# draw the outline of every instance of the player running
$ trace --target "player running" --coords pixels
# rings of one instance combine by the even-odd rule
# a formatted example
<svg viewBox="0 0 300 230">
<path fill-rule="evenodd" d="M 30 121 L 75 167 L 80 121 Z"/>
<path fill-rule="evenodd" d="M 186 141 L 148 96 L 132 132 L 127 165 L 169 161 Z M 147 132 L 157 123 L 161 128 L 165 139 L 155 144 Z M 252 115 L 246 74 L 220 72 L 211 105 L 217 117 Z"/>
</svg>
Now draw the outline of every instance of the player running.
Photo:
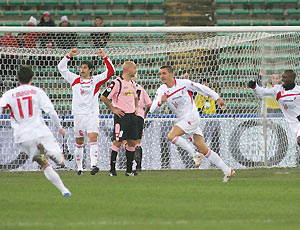
<svg viewBox="0 0 300 230">
<path fill-rule="evenodd" d="M 50 115 L 52 121 L 58 129 L 59 133 L 64 136 L 66 132 L 61 126 L 60 121 L 52 103 L 46 94 L 42 89 L 30 85 L 32 84 L 34 74 L 30 66 L 21 66 L 18 72 L 17 76 L 20 83 L 20 86 L 5 92 L 0 100 L 0 115 L 4 108 L 9 108 L 11 112 L 11 125 L 14 131 L 14 138 L 15 142 L 20 144 L 24 151 L 29 155 L 32 160 L 37 162 L 41 167 L 44 174 L 47 179 L 58 188 L 65 197 L 70 197 L 71 195 L 70 191 L 65 187 L 58 174 L 53 169 L 45 157 L 48 157 L 58 165 L 64 166 L 64 158 L 61 150 L 58 144 L 50 130 L 45 123 L 42 116 L 42 111 L 43 111 Z"/>
<path fill-rule="evenodd" d="M 297 143 L 300 147 L 300 87 L 295 84 L 296 74 L 293 70 L 285 70 L 282 75 L 282 85 L 275 85 L 270 88 L 263 88 L 258 85 L 255 81 L 250 81 L 248 84 L 249 87 L 253 89 L 255 94 L 260 97 L 269 97 L 273 98 L 277 100 L 281 110 L 283 113 L 285 118 L 289 124 L 292 131 L 297 139 Z"/>
<path fill-rule="evenodd" d="M 105 52 L 101 50 L 97 50 L 97 55 L 102 57 L 107 69 L 102 74 L 91 76 L 93 67 L 91 62 L 82 60 L 80 70 L 80 76 L 69 71 L 67 65 L 71 57 L 78 55 L 79 53 L 77 49 L 72 49 L 67 56 L 62 59 L 58 65 L 59 71 L 66 81 L 67 81 L 71 84 L 73 93 L 72 102 L 72 114 L 74 115 L 74 119 L 75 145 L 75 158 L 78 170 L 77 174 L 82 175 L 83 171 L 82 162 L 83 158 L 84 136 L 87 133 L 90 145 L 91 175 L 95 175 L 99 170 L 97 166 L 98 154 L 98 146 L 99 118 L 99 106 L 98 99 L 100 86 L 104 84 L 114 74 L 115 70 L 113 65 L 109 58 L 105 56 Z"/>
<path fill-rule="evenodd" d="M 192 97 L 191 92 L 196 92 L 206 96 L 208 96 L 217 101 L 218 105 L 225 110 L 226 107 L 223 100 L 216 92 L 205 86 L 186 79 L 174 79 L 173 68 L 170 66 L 162 66 L 160 69 L 160 77 L 163 84 L 158 89 L 150 111 L 152 113 L 160 107 L 161 107 L 163 103 L 167 103 L 168 107 L 174 112 L 177 117 L 177 121 L 168 135 L 168 139 L 174 144 L 182 148 L 192 155 L 195 162 L 196 167 L 199 167 L 204 156 L 212 163 L 221 169 L 224 173 L 223 182 L 228 182 L 235 172 L 234 170 L 227 166 L 219 156 L 219 155 L 207 147 L 204 140 L 202 131 L 200 128 L 200 118 Z M 199 152 L 195 151 L 189 143 L 181 136 L 185 134 L 193 135 L 193 143 L 197 148 Z"/>
</svg>

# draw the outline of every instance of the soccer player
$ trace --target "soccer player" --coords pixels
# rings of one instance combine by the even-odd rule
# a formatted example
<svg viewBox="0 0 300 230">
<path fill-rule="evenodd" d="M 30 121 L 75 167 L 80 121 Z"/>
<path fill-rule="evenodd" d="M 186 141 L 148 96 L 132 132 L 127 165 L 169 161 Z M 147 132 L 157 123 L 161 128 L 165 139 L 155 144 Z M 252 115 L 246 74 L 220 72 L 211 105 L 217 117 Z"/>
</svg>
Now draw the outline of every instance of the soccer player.
<svg viewBox="0 0 300 230">
<path fill-rule="evenodd" d="M 249 81 L 248 86 L 253 89 L 255 94 L 260 97 L 270 97 L 275 99 L 278 101 L 280 108 L 283 113 L 285 118 L 289 124 L 291 129 L 296 137 L 297 139 L 297 143 L 300 147 L 300 91 L 300 87 L 295 84 L 296 74 L 294 71 L 289 69 L 284 71 L 282 75 L 282 85 L 275 85 L 270 88 L 263 88 L 258 85 L 255 81 Z"/>
<path fill-rule="evenodd" d="M 106 71 L 99 75 L 91 76 L 93 67 L 91 62 L 87 61 L 81 61 L 80 76 L 69 71 L 67 67 L 67 64 L 71 57 L 78 55 L 79 53 L 77 49 L 72 49 L 67 56 L 62 59 L 58 65 L 59 71 L 66 81 L 68 81 L 72 86 L 73 97 L 72 98 L 72 114 L 74 115 L 74 119 L 75 145 L 75 158 L 78 169 L 77 175 L 82 175 L 83 171 L 82 162 L 83 158 L 84 136 L 87 133 L 90 145 L 91 175 L 95 175 L 99 170 L 97 166 L 98 154 L 98 141 L 97 143 L 99 128 L 99 106 L 98 99 L 100 86 L 104 84 L 114 74 L 115 70 L 113 65 L 109 58 L 105 56 L 105 52 L 101 50 L 97 50 L 97 55 L 102 57 L 106 66 Z"/>
<path fill-rule="evenodd" d="M 132 167 L 134 156 L 137 137 L 137 119 L 136 115 L 138 108 L 138 98 L 136 93 L 136 89 L 135 82 L 131 80 L 136 74 L 137 72 L 135 63 L 131 61 L 126 61 L 122 67 L 123 71 L 123 75 L 114 80 L 102 94 L 101 99 L 106 105 L 114 114 L 114 140 L 111 149 L 110 169 L 109 176 L 117 176 L 115 165 L 118 151 L 121 145 L 122 141 L 127 140 L 126 151 L 126 159 L 127 159 L 125 176 L 135 176 L 138 174 L 133 172 Z M 110 100 L 110 99 L 112 99 L 112 104 Z"/>
<path fill-rule="evenodd" d="M 150 109 L 152 102 L 149 96 L 144 88 L 140 85 L 136 83 L 136 91 L 139 101 L 138 105 L 137 118 L 137 139 L 138 137 L 136 144 L 135 153 L 136 169 L 137 171 L 141 171 L 142 156 L 142 152 L 141 139 L 143 135 L 144 121 L 145 118 Z M 145 105 L 146 109 L 144 111 L 144 107 Z"/>
<path fill-rule="evenodd" d="M 50 115 L 52 121 L 58 129 L 59 133 L 64 136 L 66 132 L 61 126 L 58 116 L 51 101 L 43 90 L 37 87 L 31 86 L 34 74 L 30 66 L 21 66 L 17 74 L 20 86 L 5 92 L 0 100 L 0 115 L 4 108 L 9 108 L 11 112 L 11 125 L 14 131 L 14 138 L 15 142 L 20 144 L 24 151 L 29 154 L 30 158 L 41 166 L 45 176 L 50 182 L 56 186 L 65 197 L 70 197 L 71 195 L 70 191 L 65 187 L 58 174 L 53 169 L 49 162 L 47 161 L 46 156 L 50 157 L 56 164 L 63 166 L 64 164 L 64 158 L 61 150 L 58 144 L 50 130 L 45 123 L 42 116 L 42 111 L 43 111 Z"/>
<path fill-rule="evenodd" d="M 219 156 L 219 155 L 207 147 L 204 140 L 202 131 L 200 128 L 200 118 L 196 107 L 192 97 L 191 92 L 198 92 L 205 96 L 208 96 L 217 101 L 220 107 L 221 108 L 225 109 L 226 107 L 223 100 L 216 92 L 205 86 L 186 79 L 174 79 L 173 68 L 170 66 L 162 66 L 160 69 L 160 77 L 163 84 L 158 89 L 154 100 L 150 109 L 151 114 L 165 103 L 167 103 L 168 107 L 176 114 L 177 120 L 171 131 L 169 132 L 168 137 L 169 141 L 185 150 L 192 155 L 195 162 L 195 165 L 199 167 L 204 156 L 212 163 L 221 169 L 224 173 L 223 182 L 228 182 L 235 172 L 234 170 L 227 166 Z M 193 144 L 195 145 L 199 152 L 195 151 L 192 147 L 182 136 L 183 134 L 193 135 Z"/>
</svg>

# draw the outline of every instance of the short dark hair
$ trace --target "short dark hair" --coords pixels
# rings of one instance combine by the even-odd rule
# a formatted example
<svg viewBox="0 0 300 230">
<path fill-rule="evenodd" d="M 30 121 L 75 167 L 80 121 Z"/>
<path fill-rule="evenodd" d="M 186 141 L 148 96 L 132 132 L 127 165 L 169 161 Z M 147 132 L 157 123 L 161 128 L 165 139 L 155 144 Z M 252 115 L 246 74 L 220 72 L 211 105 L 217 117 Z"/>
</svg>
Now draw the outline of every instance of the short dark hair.
<svg viewBox="0 0 300 230">
<path fill-rule="evenodd" d="M 290 77 L 292 77 L 295 81 L 296 77 L 296 73 L 291 69 L 288 69 L 283 72 L 285 73 Z"/>
<path fill-rule="evenodd" d="M 173 73 L 173 68 L 170 66 L 166 65 L 159 68 L 161 69 L 165 69 L 166 68 L 167 69 L 169 73 Z"/>
<path fill-rule="evenodd" d="M 34 72 L 32 70 L 31 66 L 21 66 L 18 72 L 17 73 L 17 77 L 19 81 L 21 84 L 25 84 L 29 83 L 33 76 L 34 76 Z"/>
<path fill-rule="evenodd" d="M 99 20 L 103 21 L 103 18 L 100 16 L 96 16 L 95 19 L 96 20 L 97 19 L 101 19 Z"/>
<path fill-rule="evenodd" d="M 85 60 L 81 62 L 81 65 L 85 65 L 84 64 L 88 66 L 89 70 L 92 69 L 93 69 L 93 65 L 92 62 L 88 61 L 89 60 Z"/>
</svg>

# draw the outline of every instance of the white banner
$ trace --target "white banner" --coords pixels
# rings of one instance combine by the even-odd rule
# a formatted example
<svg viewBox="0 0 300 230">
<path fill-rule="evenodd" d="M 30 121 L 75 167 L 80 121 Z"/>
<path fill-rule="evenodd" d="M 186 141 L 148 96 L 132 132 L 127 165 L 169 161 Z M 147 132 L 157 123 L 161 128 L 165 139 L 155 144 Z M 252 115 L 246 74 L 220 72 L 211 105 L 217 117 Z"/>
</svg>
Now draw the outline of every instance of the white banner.
<svg viewBox="0 0 300 230">
<path fill-rule="evenodd" d="M 201 126 L 208 145 L 219 154 L 226 164 L 236 169 L 240 168 L 259 167 L 292 167 L 297 165 L 299 160 L 297 152 L 296 139 L 291 132 L 287 123 L 283 118 L 274 118 L 268 119 L 268 123 L 265 135 L 261 119 L 251 118 L 250 119 L 244 118 L 239 119 L 229 118 L 206 118 L 201 120 Z M 173 169 L 191 169 L 195 167 L 191 156 L 168 141 L 167 135 L 174 123 L 174 119 L 166 118 L 154 118 L 146 120 L 143 140 L 142 138 L 143 155 L 142 168 L 148 170 Z M 12 131 L 9 120 L 0 119 L 0 170 L 37 170 L 38 167 L 36 163 L 29 162 L 28 157 L 13 141 Z M 109 170 L 110 147 L 112 143 L 113 119 L 100 119 L 99 148 L 99 154 L 98 165 L 101 170 Z M 56 132 L 55 134 L 64 151 L 66 159 L 66 166 L 72 169 L 76 169 L 75 163 L 73 159 L 74 145 L 73 124 L 73 120 L 68 120 L 64 122 L 67 129 L 67 134 L 64 140 Z M 118 169 L 125 169 L 125 152 L 121 147 L 118 156 Z M 86 138 L 84 161 L 85 168 L 90 169 L 89 146 Z M 204 169 L 215 168 L 205 158 L 200 168 Z"/>
</svg>

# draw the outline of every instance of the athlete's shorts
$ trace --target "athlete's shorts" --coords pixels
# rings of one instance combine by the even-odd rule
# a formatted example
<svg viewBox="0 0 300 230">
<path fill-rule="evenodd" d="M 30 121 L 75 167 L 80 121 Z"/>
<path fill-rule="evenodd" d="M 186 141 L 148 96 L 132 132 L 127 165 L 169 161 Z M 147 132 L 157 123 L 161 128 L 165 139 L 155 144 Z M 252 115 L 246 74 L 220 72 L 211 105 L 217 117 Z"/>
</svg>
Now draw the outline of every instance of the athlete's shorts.
<svg viewBox="0 0 300 230">
<path fill-rule="evenodd" d="M 296 137 L 299 137 L 300 135 L 300 122 L 298 123 L 296 123 L 290 124 L 290 128 L 291 128 L 294 135 L 296 135 Z"/>
<path fill-rule="evenodd" d="M 121 118 L 116 115 L 114 115 L 114 139 L 115 141 L 132 140 L 136 140 L 138 139 L 137 132 L 137 117 L 135 113 L 127 113 L 122 117 Z"/>
<path fill-rule="evenodd" d="M 62 153 L 62 151 L 59 145 L 54 137 L 41 137 L 41 138 L 34 140 L 24 142 L 20 143 L 21 146 L 25 153 L 27 153 L 31 159 L 32 161 L 33 157 L 40 155 L 40 152 L 37 147 L 38 144 L 42 144 L 44 147 L 48 156 L 52 158 L 50 159 L 54 159 L 55 163 L 59 164 L 63 164 L 64 162 L 64 157 Z"/>
<path fill-rule="evenodd" d="M 74 118 L 74 130 L 75 138 L 85 137 L 83 136 L 90 133 L 99 133 L 99 116 L 94 114 L 92 115 L 75 115 Z"/>
<path fill-rule="evenodd" d="M 137 116 L 137 139 L 142 139 L 144 126 L 144 118 L 140 117 L 142 116 Z"/>
<path fill-rule="evenodd" d="M 196 134 L 202 136 L 203 136 L 203 133 L 200 127 L 200 118 L 198 114 L 196 115 L 198 116 L 194 116 L 188 117 L 185 119 L 179 120 L 175 125 L 180 127 L 185 133 L 186 134 L 191 135 Z"/>
</svg>

